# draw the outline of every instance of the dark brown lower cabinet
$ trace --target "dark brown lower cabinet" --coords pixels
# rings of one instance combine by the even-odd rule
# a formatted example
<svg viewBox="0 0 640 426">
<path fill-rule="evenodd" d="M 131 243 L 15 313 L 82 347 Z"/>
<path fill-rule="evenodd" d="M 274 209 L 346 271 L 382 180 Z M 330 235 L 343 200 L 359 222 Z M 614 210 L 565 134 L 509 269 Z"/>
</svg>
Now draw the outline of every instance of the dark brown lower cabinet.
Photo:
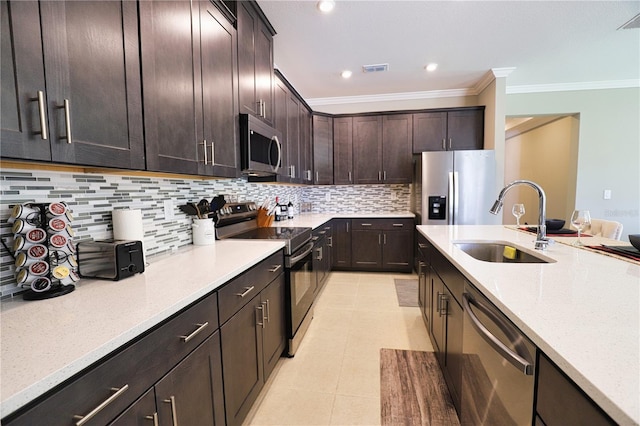
<svg viewBox="0 0 640 426">
<path fill-rule="evenodd" d="M 617 424 L 605 413 L 570 379 L 542 353 L 540 353 L 538 363 L 538 383 L 536 395 L 536 425 L 550 426 L 573 425 L 588 425 L 592 426 L 609 425 Z"/>
<path fill-rule="evenodd" d="M 352 252 L 351 257 L 353 269 L 384 271 L 410 272 L 412 268 L 413 252 L 413 219 L 352 219 L 351 246 Z"/>
<path fill-rule="evenodd" d="M 151 425 L 156 421 L 158 425 L 187 424 L 225 425 L 224 400 L 222 389 L 222 373 L 220 359 L 220 335 L 217 331 L 159 381 L 156 385 L 131 406 L 111 424 L 112 426 Z"/>
<path fill-rule="evenodd" d="M 332 249 L 332 269 L 338 269 L 351 268 L 352 264 L 351 223 L 351 219 L 333 219 L 332 221 L 333 232 Z"/>
<path fill-rule="evenodd" d="M 241 424 L 251 408 L 265 382 L 285 348 L 284 297 L 284 275 L 280 274 L 276 279 L 244 306 L 221 327 L 222 354 L 226 418 L 228 426 Z"/>
</svg>

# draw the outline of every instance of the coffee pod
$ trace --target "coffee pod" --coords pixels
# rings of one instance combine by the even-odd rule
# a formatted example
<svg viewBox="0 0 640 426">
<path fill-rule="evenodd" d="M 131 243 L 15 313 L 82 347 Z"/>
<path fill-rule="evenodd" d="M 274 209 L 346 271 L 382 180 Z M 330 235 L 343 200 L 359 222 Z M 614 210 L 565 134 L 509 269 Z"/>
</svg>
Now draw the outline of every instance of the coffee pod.
<svg viewBox="0 0 640 426">
<path fill-rule="evenodd" d="M 70 222 L 73 221 L 73 216 L 70 210 L 69 211 L 68 207 L 65 213 L 66 220 Z"/>
<path fill-rule="evenodd" d="M 42 276 L 47 274 L 49 271 L 50 267 L 48 263 L 44 261 L 40 260 L 39 260 L 30 265 L 29 264 L 28 270 L 30 275 L 38 276 Z"/>
<path fill-rule="evenodd" d="M 42 244 L 35 244 L 33 245 L 27 249 L 26 253 L 27 253 L 28 257 L 35 259 L 43 259 L 47 256 L 48 252 L 48 250 L 46 246 Z"/>
<path fill-rule="evenodd" d="M 63 265 L 58 265 L 53 268 L 52 273 L 53 277 L 59 280 L 62 280 L 69 276 L 70 270 L 69 268 Z"/>
<path fill-rule="evenodd" d="M 20 251 L 22 252 L 18 252 L 15 258 L 15 267 L 18 268 L 24 268 L 28 267 L 33 264 L 40 261 L 40 259 L 38 259 L 30 258 L 25 251 Z"/>
<path fill-rule="evenodd" d="M 69 239 L 64 235 L 60 233 L 51 236 L 49 240 L 51 246 L 52 246 L 59 249 L 66 247 L 68 245 Z"/>
<path fill-rule="evenodd" d="M 47 216 L 50 217 L 55 217 L 59 216 L 64 215 L 67 209 L 66 205 L 60 202 L 55 202 L 57 203 L 52 203 L 47 206 Z"/>
<path fill-rule="evenodd" d="M 12 227 L 12 232 L 15 234 L 24 234 L 33 229 L 37 229 L 39 225 L 36 223 L 31 223 L 25 219 L 16 219 L 13 224 Z"/>
<path fill-rule="evenodd" d="M 36 244 L 45 241 L 47 235 L 45 231 L 44 230 L 39 228 L 34 228 L 36 229 L 29 230 L 26 235 L 26 238 L 27 242 L 28 242 Z"/>
<path fill-rule="evenodd" d="M 75 271 L 71 270 L 68 276 L 60 281 L 63 285 L 67 285 L 72 284 L 80 280 L 79 276 Z"/>
<path fill-rule="evenodd" d="M 23 249 L 27 249 L 27 248 L 32 246 L 33 244 L 32 243 L 28 243 L 25 237 L 21 235 L 17 235 L 14 239 L 13 246 L 13 252 L 17 252 Z"/>
<path fill-rule="evenodd" d="M 67 225 L 67 222 L 59 217 L 51 218 L 48 222 L 48 229 L 50 233 L 58 233 L 66 230 Z"/>
<path fill-rule="evenodd" d="M 31 289 L 36 292 L 43 292 L 49 290 L 51 287 L 51 280 L 47 277 L 38 277 L 32 281 L 31 284 Z"/>
<path fill-rule="evenodd" d="M 18 285 L 27 285 L 37 278 L 37 276 L 30 274 L 28 269 L 22 269 L 17 272 L 16 279 Z"/>
<path fill-rule="evenodd" d="M 33 215 L 39 215 L 40 213 L 39 209 L 33 208 L 29 206 L 22 204 L 18 204 L 13 207 L 10 219 L 26 219 L 29 217 L 33 217 Z"/>
</svg>

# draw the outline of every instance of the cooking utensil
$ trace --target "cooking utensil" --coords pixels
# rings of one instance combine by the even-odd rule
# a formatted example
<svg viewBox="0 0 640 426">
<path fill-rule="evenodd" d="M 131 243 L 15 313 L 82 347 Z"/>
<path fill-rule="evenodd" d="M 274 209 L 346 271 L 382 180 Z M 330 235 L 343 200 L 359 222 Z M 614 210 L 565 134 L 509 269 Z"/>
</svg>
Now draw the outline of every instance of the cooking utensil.
<svg viewBox="0 0 640 426">
<path fill-rule="evenodd" d="M 200 201 L 197 206 L 200 213 L 201 218 L 208 218 L 208 217 L 210 210 L 210 204 L 208 200 L 204 199 L 200 200 Z"/>
<path fill-rule="evenodd" d="M 223 195 L 218 195 L 213 198 L 210 204 L 210 211 L 212 212 L 216 212 L 222 208 L 226 203 L 226 201 Z"/>
<path fill-rule="evenodd" d="M 188 215 L 194 216 L 198 215 L 198 211 L 194 204 L 193 203 L 189 203 L 185 205 L 180 205 L 178 206 L 179 210 Z"/>
</svg>

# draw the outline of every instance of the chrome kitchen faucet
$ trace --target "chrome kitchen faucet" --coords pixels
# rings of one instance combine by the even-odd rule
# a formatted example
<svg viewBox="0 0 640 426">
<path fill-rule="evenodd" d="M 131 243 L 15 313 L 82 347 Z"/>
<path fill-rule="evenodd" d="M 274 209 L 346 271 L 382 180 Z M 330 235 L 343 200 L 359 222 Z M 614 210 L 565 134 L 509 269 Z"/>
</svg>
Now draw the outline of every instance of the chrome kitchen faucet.
<svg viewBox="0 0 640 426">
<path fill-rule="evenodd" d="M 505 194 L 513 187 L 519 185 L 527 185 L 533 188 L 538 192 L 539 200 L 539 213 L 537 235 L 535 243 L 535 249 L 540 250 L 545 250 L 547 247 L 550 241 L 546 236 L 546 196 L 544 190 L 535 182 L 527 180 L 517 180 L 510 183 L 502 189 L 497 199 L 490 210 L 490 213 L 497 215 L 503 205 Z"/>
</svg>

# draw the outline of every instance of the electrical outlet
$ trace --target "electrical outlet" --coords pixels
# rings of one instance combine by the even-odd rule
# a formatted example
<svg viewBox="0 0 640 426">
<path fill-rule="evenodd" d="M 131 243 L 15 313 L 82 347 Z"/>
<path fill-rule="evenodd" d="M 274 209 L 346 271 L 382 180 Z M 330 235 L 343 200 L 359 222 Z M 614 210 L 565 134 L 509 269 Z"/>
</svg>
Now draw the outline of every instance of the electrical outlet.
<svg viewBox="0 0 640 426">
<path fill-rule="evenodd" d="M 164 200 L 164 212 L 165 220 L 170 220 L 174 219 L 174 212 L 172 200 Z"/>
<path fill-rule="evenodd" d="M 603 199 L 608 200 L 610 200 L 612 196 L 612 191 L 608 189 L 605 189 L 603 192 Z"/>
<path fill-rule="evenodd" d="M 325 201 L 330 202 L 331 200 L 331 194 L 330 192 L 326 192 L 325 195 Z"/>
</svg>

